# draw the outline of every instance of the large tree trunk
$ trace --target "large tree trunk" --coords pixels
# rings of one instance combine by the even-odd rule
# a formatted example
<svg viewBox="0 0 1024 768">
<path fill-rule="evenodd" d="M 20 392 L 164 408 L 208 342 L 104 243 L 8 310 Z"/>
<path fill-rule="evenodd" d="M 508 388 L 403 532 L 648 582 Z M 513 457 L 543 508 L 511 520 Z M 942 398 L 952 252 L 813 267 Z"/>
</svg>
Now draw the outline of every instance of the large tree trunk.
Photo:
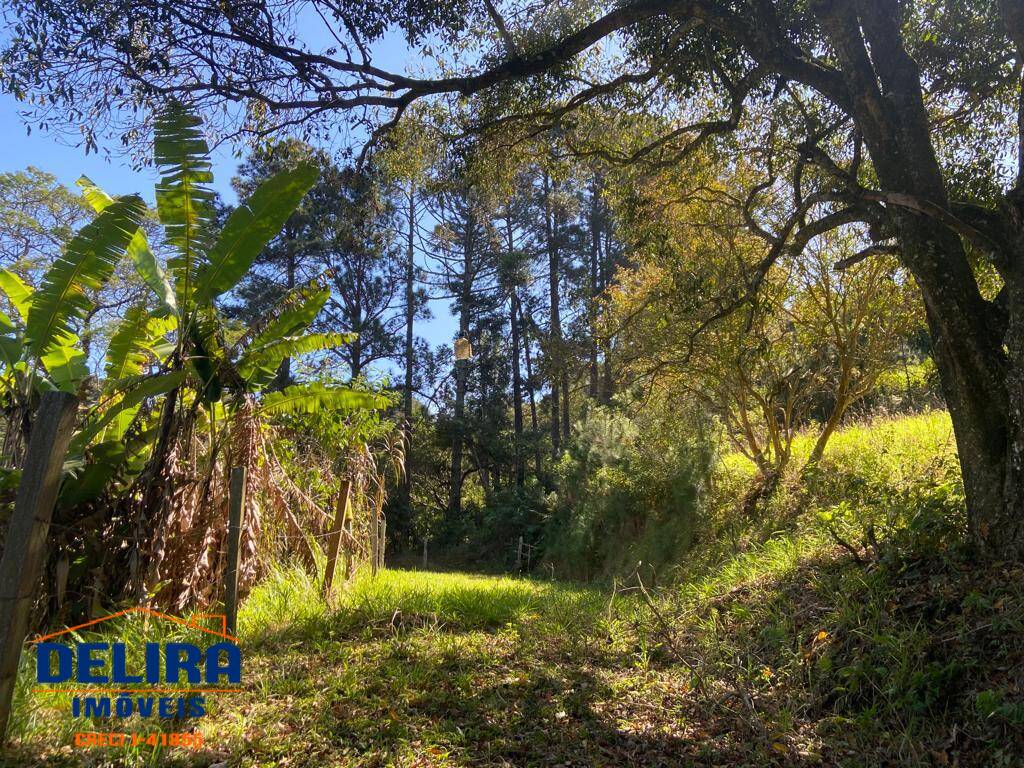
<svg viewBox="0 0 1024 768">
<path fill-rule="evenodd" d="M 981 295 L 958 235 L 908 207 L 890 203 L 888 207 L 893 219 L 903 259 L 921 289 L 941 380 L 953 424 L 964 481 L 971 537 L 986 551 L 997 556 L 1018 557 L 1024 554 L 1024 517 L 1022 513 L 1024 438 L 1021 427 L 1024 410 L 1024 315 L 1024 294 L 1018 269 L 1003 270 L 1008 289 L 1010 318 L 1005 353 L 994 309 Z M 924 104 L 918 67 L 905 49 L 900 33 L 899 10 L 892 0 L 827 1 L 814 5 L 836 51 L 851 98 L 852 114 L 868 148 L 882 189 L 907 195 L 946 210 L 949 204 L 942 174 L 931 143 L 931 128 Z"/>
<path fill-rule="evenodd" d="M 520 346 L 519 305 L 518 288 L 513 280 L 510 290 L 509 317 L 512 351 L 511 367 L 513 395 L 513 446 L 516 487 L 522 489 L 525 483 L 525 464 L 522 447 L 523 430 L 522 385 L 520 365 Z M 506 223 L 507 247 L 510 258 L 514 250 L 514 238 L 511 214 Z"/>
<path fill-rule="evenodd" d="M 512 348 L 513 411 L 515 480 L 517 488 L 522 488 L 525 483 L 525 465 L 522 450 L 523 422 L 522 395 L 522 388 L 520 367 L 520 331 L 518 323 L 518 295 L 514 288 L 511 293 L 510 304 L 510 321 Z"/>
<path fill-rule="evenodd" d="M 402 502 L 408 515 L 409 511 L 413 478 L 410 469 L 410 458 L 412 447 L 413 388 L 414 344 L 415 299 L 415 254 L 414 243 L 416 214 L 415 209 L 415 183 L 410 180 L 408 190 L 407 233 L 405 275 L 405 328 L 403 413 L 404 417 L 403 434 L 405 461 L 405 471 L 402 476 L 401 487 Z"/>
<path fill-rule="evenodd" d="M 455 366 L 456 388 L 456 397 L 453 416 L 455 433 L 453 437 L 449 497 L 449 511 L 455 520 L 461 516 L 462 466 L 463 452 L 463 442 L 461 432 L 464 415 L 464 404 L 466 387 L 465 382 L 465 363 L 461 361 L 456 361 Z"/>
<path fill-rule="evenodd" d="M 453 418 L 454 428 L 450 484 L 449 511 L 456 519 L 461 516 L 461 507 L 464 412 L 467 385 L 468 361 L 455 361 L 456 393 Z M 466 216 L 463 249 L 463 265 L 461 284 L 459 331 L 461 338 L 468 338 L 470 322 L 469 312 L 472 301 L 472 289 L 474 265 L 474 232 L 475 222 L 471 213 Z"/>
<path fill-rule="evenodd" d="M 598 335 L 597 330 L 597 298 L 600 292 L 599 283 L 599 269 L 601 234 L 599 211 L 599 179 L 595 177 L 592 190 L 590 220 L 591 247 L 589 257 L 589 327 L 590 337 L 588 342 L 589 352 L 589 369 L 588 396 L 596 401 L 599 391 Z"/>
<path fill-rule="evenodd" d="M 535 472 L 537 482 L 549 490 L 548 485 L 545 481 L 543 470 L 543 464 L 541 448 L 539 441 L 539 424 L 535 393 L 534 380 L 530 349 L 531 342 L 527 332 L 527 327 L 523 319 L 521 303 L 517 301 L 518 309 L 518 318 L 520 326 L 524 333 L 523 346 L 526 371 L 526 384 L 530 406 L 531 422 L 531 428 L 533 437 Z"/>
<path fill-rule="evenodd" d="M 610 404 L 614 391 L 614 384 L 611 359 L 611 338 L 606 335 L 600 339 L 602 358 L 602 371 L 600 387 L 600 399 L 603 405 Z M 603 259 L 599 262 L 600 289 L 603 293 L 608 287 L 615 268 L 612 252 L 610 231 L 606 229 L 603 234 L 604 240 Z"/>
<path fill-rule="evenodd" d="M 550 408 L 550 429 L 553 461 L 558 459 L 562 435 L 561 424 L 560 392 L 563 388 L 559 369 L 563 366 L 562 353 L 562 336 L 560 316 L 559 254 L 554 223 L 554 215 L 551 197 L 552 183 L 546 171 L 543 176 L 543 191 L 546 245 L 548 255 L 549 277 L 549 330 L 547 366 L 551 373 Z"/>
</svg>

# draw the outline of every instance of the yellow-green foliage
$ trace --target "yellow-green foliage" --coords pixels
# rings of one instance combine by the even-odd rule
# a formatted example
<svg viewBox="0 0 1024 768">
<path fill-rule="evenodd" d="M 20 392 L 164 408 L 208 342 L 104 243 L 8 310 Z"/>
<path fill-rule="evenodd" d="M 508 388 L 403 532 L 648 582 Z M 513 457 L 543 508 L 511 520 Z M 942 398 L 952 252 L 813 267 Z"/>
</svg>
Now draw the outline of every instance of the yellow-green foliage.
<svg viewBox="0 0 1024 768">
<path fill-rule="evenodd" d="M 697 596 L 718 594 L 752 581 L 779 576 L 796 568 L 802 560 L 837 549 L 837 535 L 852 545 L 872 545 L 865 537 L 881 540 L 906 532 L 912 526 L 941 525 L 942 538 L 936 546 L 947 546 L 963 521 L 963 494 L 949 414 L 940 410 L 907 417 L 878 419 L 845 428 L 833 437 L 820 464 L 812 470 L 801 471 L 815 439 L 810 433 L 795 440 L 793 465 L 761 517 L 741 519 L 741 496 L 755 476 L 754 464 L 738 453 L 725 454 L 716 470 L 714 490 L 707 502 L 717 509 L 719 534 L 705 537 L 708 546 L 685 559 L 679 574 L 682 589 Z"/>
<path fill-rule="evenodd" d="M 949 415 L 941 410 L 850 426 L 835 436 L 819 466 L 800 471 L 814 437 L 809 434 L 797 441 L 795 461 L 770 502 L 751 517 L 743 518 L 742 491 L 754 476 L 752 465 L 732 454 L 719 464 L 713 495 L 717 529 L 685 561 L 661 613 L 678 616 L 678 640 L 714 680 L 741 680 L 776 751 L 830 765 L 1017 765 L 1023 748 L 1024 705 L 1018 685 L 1003 674 L 1024 651 L 1024 598 L 1019 585 L 1020 568 L 985 563 L 972 556 L 964 531 L 964 499 Z M 957 732 L 972 732 L 970 741 L 957 741 Z M 840 755 L 858 756 L 844 763 Z"/>
<path fill-rule="evenodd" d="M 884 417 L 850 425 L 837 432 L 829 441 L 821 466 L 859 464 L 867 460 L 876 464 L 887 464 L 892 468 L 906 467 L 921 459 L 929 461 L 940 455 L 955 457 L 955 446 L 949 414 L 943 410 L 933 410 L 910 416 Z M 737 452 L 730 452 L 721 457 L 720 471 L 749 478 L 753 476 L 755 468 L 751 461 Z M 797 469 L 805 463 L 817 437 L 817 431 L 810 430 L 794 439 L 792 467 Z"/>
<path fill-rule="evenodd" d="M 812 430 L 794 440 L 794 456 L 778 489 L 752 518 L 744 516 L 741 503 L 755 478 L 754 464 L 737 452 L 723 456 L 715 471 L 712 493 L 706 499 L 706 512 L 712 532 L 710 542 L 717 544 L 769 539 L 773 531 L 801 530 L 801 535 L 820 536 L 823 531 L 862 536 L 871 528 L 876 538 L 919 523 L 922 513 L 935 518 L 940 507 L 947 524 L 956 528 L 963 523 L 963 493 L 950 418 L 947 412 L 937 410 L 911 416 L 878 418 L 846 427 L 833 436 L 820 463 L 812 468 L 805 465 L 817 435 Z"/>
</svg>

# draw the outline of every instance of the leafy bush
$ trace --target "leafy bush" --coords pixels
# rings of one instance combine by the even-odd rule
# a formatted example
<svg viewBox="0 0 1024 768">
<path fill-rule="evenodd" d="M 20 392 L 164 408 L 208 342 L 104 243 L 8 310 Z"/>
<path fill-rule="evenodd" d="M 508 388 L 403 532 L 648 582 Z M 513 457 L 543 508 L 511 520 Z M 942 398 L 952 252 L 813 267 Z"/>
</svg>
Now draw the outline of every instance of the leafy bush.
<svg viewBox="0 0 1024 768">
<path fill-rule="evenodd" d="M 555 468 L 558 492 L 553 497 L 545 531 L 545 557 L 555 576 L 588 579 L 630 574 L 639 564 L 648 577 L 656 575 L 687 553 L 695 538 L 700 498 L 711 470 L 712 450 L 705 426 L 692 418 L 629 417 L 624 411 L 597 406 L 579 422 L 568 448 Z M 682 418 L 690 420 L 689 429 L 678 428 Z"/>
</svg>

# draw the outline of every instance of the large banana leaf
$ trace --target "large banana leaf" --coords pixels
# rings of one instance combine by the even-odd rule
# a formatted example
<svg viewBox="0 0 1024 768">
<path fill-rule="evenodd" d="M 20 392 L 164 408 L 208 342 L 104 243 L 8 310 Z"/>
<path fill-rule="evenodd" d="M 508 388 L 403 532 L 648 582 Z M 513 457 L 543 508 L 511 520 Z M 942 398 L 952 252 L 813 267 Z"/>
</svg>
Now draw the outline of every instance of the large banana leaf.
<svg viewBox="0 0 1024 768">
<path fill-rule="evenodd" d="M 255 348 L 262 347 L 275 340 L 300 333 L 310 325 L 325 305 L 330 296 L 330 289 L 315 283 L 294 288 L 271 313 L 271 318 L 266 324 L 251 340 L 249 346 Z"/>
<path fill-rule="evenodd" d="M 52 383 L 59 389 L 66 392 L 73 393 L 77 390 L 79 383 L 89 375 L 85 353 L 81 348 L 78 338 L 72 334 L 64 343 L 54 343 L 48 346 L 41 356 L 40 361 L 47 372 Z"/>
<path fill-rule="evenodd" d="M 292 385 L 280 391 L 269 393 L 264 397 L 259 411 L 267 415 L 278 415 L 317 412 L 321 410 L 343 411 L 383 409 L 389 404 L 388 398 L 376 393 L 354 390 L 346 387 L 330 388 L 320 384 Z"/>
<path fill-rule="evenodd" d="M 106 357 L 105 371 L 109 380 L 116 380 L 141 373 L 143 367 L 148 360 L 161 357 L 157 346 L 164 340 L 164 335 L 176 327 L 177 323 L 175 316 L 164 317 L 154 316 L 143 306 L 137 306 L 128 310 L 110 340 Z"/>
<path fill-rule="evenodd" d="M 209 406 L 220 400 L 223 390 L 223 386 L 219 373 L 220 364 L 223 360 L 223 351 L 217 335 L 215 310 L 209 309 L 197 313 L 195 320 L 188 328 L 188 337 L 191 343 L 191 363 L 202 385 L 199 391 L 201 401 Z"/>
<path fill-rule="evenodd" d="M 73 468 L 69 467 L 62 484 L 58 503 L 59 507 L 68 508 L 99 497 L 108 487 L 116 475 L 124 470 L 128 451 L 126 446 L 121 440 L 111 440 L 93 446 L 90 450 L 90 460 L 86 463 L 83 456 L 80 465 Z"/>
<path fill-rule="evenodd" d="M 176 303 L 174 293 L 164 272 L 148 244 L 148 240 L 144 229 L 140 227 L 127 248 L 127 254 L 142 279 L 153 291 L 162 304 L 172 311 L 176 311 Z M 97 212 L 101 212 L 115 201 L 86 176 L 82 175 L 77 181 L 77 185 L 81 188 L 87 201 Z"/>
<path fill-rule="evenodd" d="M 115 380 L 140 373 L 146 360 L 145 348 L 138 343 L 143 338 L 148 328 L 149 320 L 145 307 L 134 307 L 128 310 L 112 336 L 106 353 L 105 372 L 108 380 Z"/>
<path fill-rule="evenodd" d="M 209 251 L 211 239 L 211 225 L 214 219 L 214 193 L 207 185 L 213 181 L 207 145 L 201 131 L 201 121 L 176 102 L 157 117 L 154 128 L 154 158 L 162 176 L 156 188 L 157 211 L 168 241 L 175 249 L 175 255 L 170 258 L 168 264 L 175 280 L 175 289 L 179 311 L 184 312 L 196 289 L 196 271 L 203 256 Z"/>
<path fill-rule="evenodd" d="M 81 451 L 117 417 L 124 412 L 138 407 L 146 398 L 159 396 L 182 384 L 186 373 L 180 370 L 144 379 L 141 384 L 131 389 L 118 400 L 110 405 L 97 416 L 90 420 L 73 439 L 71 452 Z"/>
<path fill-rule="evenodd" d="M 14 273 L 4 268 L 0 273 L 0 288 L 7 297 L 23 321 L 27 321 L 28 313 L 31 306 L 33 291 Z"/>
<path fill-rule="evenodd" d="M 118 200 L 80 230 L 45 274 L 41 286 L 34 293 L 26 324 L 27 345 L 31 352 L 40 358 L 50 346 L 68 346 L 75 342 L 71 321 L 84 316 L 92 305 L 85 290 L 99 288 L 107 281 L 141 223 L 146 209 L 141 197 L 134 195 Z"/>
<path fill-rule="evenodd" d="M 234 287 L 269 241 L 279 234 L 284 224 L 319 177 L 319 170 L 312 164 L 302 163 L 295 168 L 280 172 L 263 183 L 245 203 L 234 210 L 227 220 L 218 240 L 210 252 L 207 259 L 198 270 L 196 300 L 201 303 L 208 302 Z"/>
<path fill-rule="evenodd" d="M 354 333 L 311 333 L 303 336 L 289 336 L 274 340 L 260 347 L 250 347 L 238 361 L 238 369 L 241 376 L 254 388 L 261 387 L 272 379 L 281 363 L 287 357 L 292 357 L 317 351 L 332 349 L 352 343 L 358 336 Z"/>
</svg>

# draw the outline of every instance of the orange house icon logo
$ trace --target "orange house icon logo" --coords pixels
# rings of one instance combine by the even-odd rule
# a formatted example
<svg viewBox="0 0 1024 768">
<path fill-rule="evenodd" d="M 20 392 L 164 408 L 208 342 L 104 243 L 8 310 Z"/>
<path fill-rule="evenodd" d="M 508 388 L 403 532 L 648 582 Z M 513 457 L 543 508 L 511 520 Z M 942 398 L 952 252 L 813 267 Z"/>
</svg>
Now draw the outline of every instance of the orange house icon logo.
<svg viewBox="0 0 1024 768">
<path fill-rule="evenodd" d="M 98 625 L 117 618 L 134 614 L 139 614 L 172 622 L 182 626 L 214 635 L 238 643 L 238 638 L 227 633 L 227 619 L 225 614 L 195 614 L 189 619 L 185 619 L 153 610 L 146 607 L 139 606 L 130 608 L 93 620 L 70 627 L 32 639 L 29 644 L 44 642 L 56 637 Z M 199 623 L 204 620 L 218 620 L 221 628 L 217 631 Z"/>
</svg>

